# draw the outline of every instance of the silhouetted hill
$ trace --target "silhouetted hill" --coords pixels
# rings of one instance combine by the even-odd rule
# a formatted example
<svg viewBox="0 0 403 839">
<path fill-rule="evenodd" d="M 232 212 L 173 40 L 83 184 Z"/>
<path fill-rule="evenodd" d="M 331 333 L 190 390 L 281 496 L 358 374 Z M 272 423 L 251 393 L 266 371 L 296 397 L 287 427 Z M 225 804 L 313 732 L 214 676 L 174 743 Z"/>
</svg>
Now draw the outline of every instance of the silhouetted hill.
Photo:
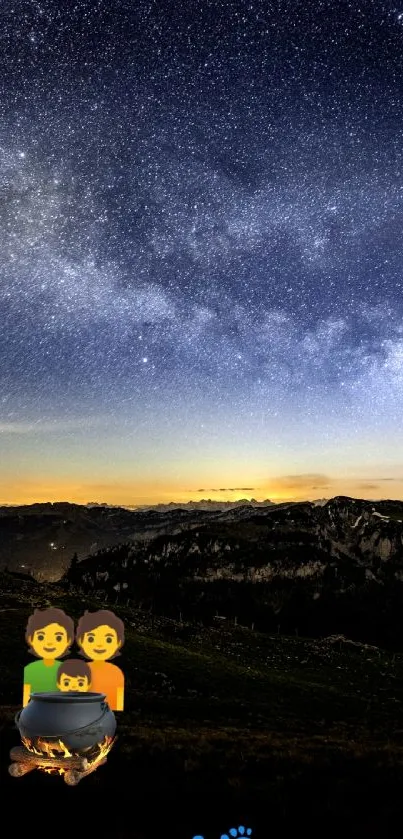
<svg viewBox="0 0 403 839">
<path fill-rule="evenodd" d="M 136 510 L 98 504 L 80 505 L 63 502 L 0 507 L 0 569 L 6 567 L 12 570 L 28 571 L 43 580 L 57 580 L 69 566 L 70 560 L 76 552 L 80 560 L 100 549 L 118 544 L 123 541 L 142 543 L 149 541 L 158 534 L 175 534 L 213 519 L 222 512 L 230 514 L 233 509 L 259 509 L 275 506 L 269 501 L 258 502 L 254 501 L 216 502 L 202 500 L 181 506 L 174 503 Z"/>
<path fill-rule="evenodd" d="M 80 559 L 97 550 L 128 540 L 134 543 L 147 541 L 161 533 L 176 533 L 210 519 L 220 513 L 221 509 L 211 511 L 175 508 L 165 512 L 160 512 L 152 508 L 137 512 L 118 507 L 88 506 L 59 502 L 13 507 L 0 507 L 0 568 L 7 567 L 11 570 L 28 570 L 42 580 L 57 580 L 69 566 L 72 556 L 76 553 Z"/>
<path fill-rule="evenodd" d="M 126 543 L 101 551 L 72 567 L 66 575 L 65 581 L 85 593 L 96 594 L 114 603 L 131 601 L 162 614 L 211 622 L 217 614 L 266 631 L 300 632 L 306 635 L 345 633 L 361 640 L 393 646 L 403 643 L 403 628 L 400 615 L 403 592 L 403 501 L 387 501 L 375 503 L 337 496 L 321 506 L 309 502 L 277 505 L 268 509 L 251 509 L 245 506 L 219 513 L 207 522 L 175 534 L 160 534 L 145 545 Z"/>
<path fill-rule="evenodd" d="M 233 824 L 251 825 L 255 839 L 267 839 L 276 825 L 281 836 L 302 832 L 318 837 L 327 824 L 348 835 L 382 836 L 388 820 L 394 821 L 401 811 L 403 706 L 403 657 L 340 637 L 308 638 L 267 635 L 225 623 L 212 628 L 156 616 L 120 603 L 114 609 L 125 622 L 125 643 L 119 663 L 126 675 L 125 710 L 118 718 L 118 740 L 105 765 L 74 789 L 75 813 L 96 801 L 90 829 L 99 837 L 115 836 L 121 839 L 153 839 L 162 835 L 189 839 L 197 833 L 215 839 Z M 50 605 L 64 608 L 76 621 L 85 609 L 95 610 L 105 605 L 104 601 L 65 589 L 59 584 L 43 584 L 11 574 L 0 574 L 0 631 L 3 642 L 2 677 L 0 681 L 0 769 L 3 815 L 17 813 L 22 801 L 33 805 L 50 797 L 57 813 L 65 809 L 68 792 L 62 779 L 35 772 L 19 780 L 8 775 L 9 750 L 20 741 L 13 719 L 21 704 L 23 666 L 30 660 L 24 640 L 26 622 L 33 609 Z"/>
</svg>

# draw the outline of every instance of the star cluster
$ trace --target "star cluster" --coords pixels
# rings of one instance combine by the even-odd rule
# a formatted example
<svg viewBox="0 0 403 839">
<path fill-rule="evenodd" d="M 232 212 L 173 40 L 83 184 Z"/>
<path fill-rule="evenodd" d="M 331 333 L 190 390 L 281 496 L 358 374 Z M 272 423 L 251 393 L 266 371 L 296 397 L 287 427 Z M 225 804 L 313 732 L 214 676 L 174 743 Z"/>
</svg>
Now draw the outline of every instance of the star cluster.
<svg viewBox="0 0 403 839">
<path fill-rule="evenodd" d="M 339 453 L 355 444 L 355 470 L 394 465 L 403 412 L 403 119 L 403 10 L 388 2 L 341 0 L 199 0 L 185 5 L 174 0 L 57 0 L 3 0 L 0 14 L 0 442 L 5 447 L 8 476 L 16 469 L 21 435 L 28 434 L 42 464 L 46 452 L 51 474 L 67 472 L 62 450 L 82 459 L 84 437 L 116 435 L 114 461 L 142 462 L 141 473 L 153 482 L 142 455 L 158 451 L 160 473 L 169 485 L 175 451 L 193 464 L 185 479 L 199 485 L 200 466 L 213 450 L 218 467 L 202 474 L 222 487 L 227 461 L 239 458 L 236 487 L 259 477 L 270 488 L 270 471 L 281 450 L 285 472 L 313 465 L 334 471 Z M 87 475 L 97 468 L 96 451 L 88 454 Z M 240 444 L 253 470 L 246 475 L 239 454 Z M 109 462 L 102 473 L 105 483 L 117 475 Z M 29 475 L 41 474 L 33 454 Z M 42 438 L 55 429 L 58 445 Z"/>
</svg>

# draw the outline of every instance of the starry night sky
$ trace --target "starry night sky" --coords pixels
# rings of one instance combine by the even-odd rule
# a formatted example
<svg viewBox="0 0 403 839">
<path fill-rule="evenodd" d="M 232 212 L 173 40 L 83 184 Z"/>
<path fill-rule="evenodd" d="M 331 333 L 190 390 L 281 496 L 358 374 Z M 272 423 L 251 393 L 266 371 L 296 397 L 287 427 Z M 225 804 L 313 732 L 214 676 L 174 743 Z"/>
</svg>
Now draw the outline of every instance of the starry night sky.
<svg viewBox="0 0 403 839">
<path fill-rule="evenodd" d="M 206 498 L 313 499 L 342 494 L 365 498 L 403 498 L 403 4 L 362 0 L 190 0 L 1 0 L 0 21 L 0 503 L 67 500 L 79 503 L 94 501 L 132 505 Z"/>
</svg>

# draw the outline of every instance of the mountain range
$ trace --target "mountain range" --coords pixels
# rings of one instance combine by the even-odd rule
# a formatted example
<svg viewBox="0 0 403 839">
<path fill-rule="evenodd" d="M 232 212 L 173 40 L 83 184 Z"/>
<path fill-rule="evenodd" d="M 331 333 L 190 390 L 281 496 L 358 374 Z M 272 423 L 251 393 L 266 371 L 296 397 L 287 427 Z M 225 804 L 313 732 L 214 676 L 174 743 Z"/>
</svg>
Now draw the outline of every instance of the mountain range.
<svg viewBox="0 0 403 839">
<path fill-rule="evenodd" d="M 244 506 L 249 508 L 275 506 L 271 501 L 242 500 L 231 502 L 219 502 L 208 499 L 184 504 L 171 503 L 139 508 L 131 508 L 91 502 L 83 506 L 67 502 L 45 503 L 18 506 L 4 505 L 0 507 L 0 568 L 33 574 L 38 579 L 55 581 L 64 573 L 75 553 L 81 559 L 100 549 L 117 544 L 123 540 L 136 541 L 146 541 L 161 533 L 171 534 L 208 520 L 211 515 Z"/>
<path fill-rule="evenodd" d="M 258 501 L 253 499 L 242 499 L 234 501 L 215 501 L 211 499 L 202 499 L 198 501 L 191 501 L 179 503 L 177 502 L 170 502 L 166 504 L 161 503 L 154 505 L 128 506 L 124 505 L 124 509 L 135 511 L 153 510 L 157 512 L 165 512 L 177 509 L 198 510 L 211 510 L 215 509 L 223 510 L 231 507 L 249 505 L 254 507 L 261 506 L 271 506 L 275 503 L 267 499 L 262 501 Z M 90 502 L 85 506 L 90 507 L 116 507 L 119 505 L 109 505 L 106 503 Z"/>
<path fill-rule="evenodd" d="M 64 583 L 85 595 L 95 596 L 108 603 L 132 602 L 144 609 L 175 618 L 206 623 L 219 619 L 235 620 L 263 631 L 299 632 L 311 636 L 341 632 L 363 641 L 393 645 L 399 638 L 403 642 L 401 611 L 403 600 L 403 501 L 372 502 L 340 496 L 323 503 L 287 503 L 252 509 L 249 505 L 239 506 L 186 522 L 170 532 L 162 532 L 142 542 L 122 539 L 120 544 L 99 551 L 80 562 L 78 557 L 64 576 Z"/>
<path fill-rule="evenodd" d="M 234 502 L 201 501 L 179 506 L 172 504 L 131 511 L 122 507 L 77 505 L 65 502 L 0 507 L 0 567 L 33 575 L 38 579 L 56 581 L 68 568 L 75 553 L 79 561 L 102 550 L 126 543 L 135 551 L 150 544 L 158 537 L 158 545 L 182 543 L 186 552 L 188 539 L 200 538 L 189 535 L 199 529 L 204 539 L 214 538 L 217 527 L 226 539 L 233 536 L 241 528 L 242 543 L 247 553 L 256 551 L 278 556 L 288 556 L 288 562 L 299 564 L 304 552 L 295 548 L 309 548 L 310 555 L 328 559 L 340 553 L 355 560 L 369 552 L 374 561 L 377 554 L 399 553 L 401 543 L 399 535 L 403 518 L 403 501 L 364 501 L 341 496 L 330 500 L 322 499 L 310 502 L 287 502 L 276 504 L 270 501 L 259 502 L 243 500 Z"/>
</svg>

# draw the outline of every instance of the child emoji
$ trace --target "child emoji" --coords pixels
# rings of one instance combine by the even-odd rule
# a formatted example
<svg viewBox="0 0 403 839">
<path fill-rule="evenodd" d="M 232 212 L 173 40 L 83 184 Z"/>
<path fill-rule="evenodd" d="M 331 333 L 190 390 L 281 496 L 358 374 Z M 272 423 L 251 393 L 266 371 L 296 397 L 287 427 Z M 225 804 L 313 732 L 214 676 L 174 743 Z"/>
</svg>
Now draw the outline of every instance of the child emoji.
<svg viewBox="0 0 403 839">
<path fill-rule="evenodd" d="M 61 662 L 57 659 L 67 654 L 74 637 L 74 621 L 59 608 L 49 608 L 42 610 L 36 609 L 29 619 L 27 624 L 25 637 L 30 648 L 30 652 L 40 660 L 27 665 L 24 670 L 23 707 L 28 704 L 32 692 L 52 692 L 57 690 L 57 681 L 58 669 Z"/>
<path fill-rule="evenodd" d="M 121 670 L 108 660 L 120 655 L 119 649 L 124 645 L 124 625 L 122 620 L 109 610 L 100 610 L 92 613 L 86 611 L 77 624 L 76 641 L 82 652 L 80 654 L 89 659 L 89 666 L 91 674 L 91 690 L 95 692 L 104 693 L 111 711 L 123 711 L 124 705 L 124 676 Z"/>
<path fill-rule="evenodd" d="M 91 686 L 91 673 L 89 665 L 83 661 L 78 659 L 68 659 L 60 664 L 57 675 L 57 686 L 60 691 L 65 692 L 77 691 L 82 692 L 86 692 L 90 690 Z"/>
</svg>

